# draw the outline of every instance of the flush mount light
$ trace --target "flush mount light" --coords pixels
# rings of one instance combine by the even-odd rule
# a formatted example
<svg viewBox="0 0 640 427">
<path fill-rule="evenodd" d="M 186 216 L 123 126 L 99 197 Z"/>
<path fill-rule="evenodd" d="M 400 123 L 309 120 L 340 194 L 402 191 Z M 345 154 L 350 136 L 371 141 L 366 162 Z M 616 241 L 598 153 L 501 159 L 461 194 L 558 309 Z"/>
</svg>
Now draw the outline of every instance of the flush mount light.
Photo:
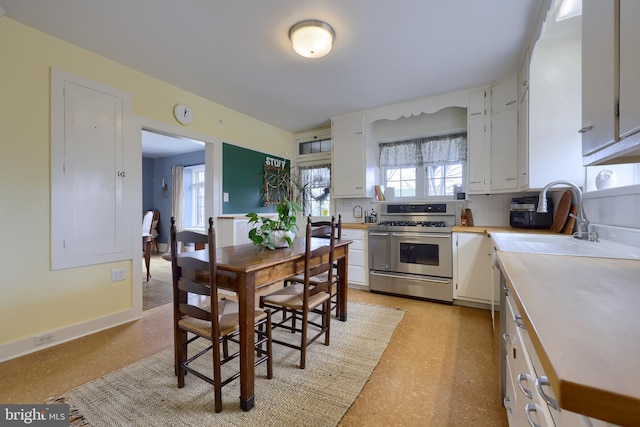
<svg viewBox="0 0 640 427">
<path fill-rule="evenodd" d="M 292 43 L 294 50 L 301 56 L 309 58 L 319 58 L 324 56 L 330 52 L 335 37 L 335 33 L 332 27 L 328 24 L 322 21 L 314 20 L 306 20 L 297 23 L 289 29 L 289 37 Z"/>
</svg>

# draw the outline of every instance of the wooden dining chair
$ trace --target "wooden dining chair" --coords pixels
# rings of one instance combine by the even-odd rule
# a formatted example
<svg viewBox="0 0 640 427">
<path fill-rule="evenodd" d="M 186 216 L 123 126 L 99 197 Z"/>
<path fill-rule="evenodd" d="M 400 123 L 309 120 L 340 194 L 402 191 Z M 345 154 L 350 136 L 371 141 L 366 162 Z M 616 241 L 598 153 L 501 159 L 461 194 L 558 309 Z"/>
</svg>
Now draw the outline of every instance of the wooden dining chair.
<svg viewBox="0 0 640 427">
<path fill-rule="evenodd" d="M 275 312 L 283 312 L 283 319 L 273 324 L 274 329 L 279 327 L 301 334 L 299 345 L 273 338 L 274 343 L 280 344 L 300 351 L 300 368 L 304 370 L 306 363 L 306 351 L 308 346 L 323 335 L 325 336 L 324 344 L 328 346 L 330 342 L 330 336 L 331 288 L 333 284 L 333 270 L 335 239 L 335 223 L 331 222 L 331 232 L 325 244 L 312 250 L 311 240 L 313 228 L 310 217 L 307 221 L 303 280 L 299 282 L 293 282 L 289 285 L 270 294 L 260 296 L 260 308 L 270 308 Z M 319 322 L 309 316 L 317 308 L 320 314 Z M 315 329 L 309 335 L 309 325 Z"/>
<path fill-rule="evenodd" d="M 327 238 L 331 235 L 331 231 L 332 223 L 335 223 L 335 218 L 333 215 L 330 221 L 311 221 L 312 231 L 312 237 Z M 333 282 L 331 289 L 331 311 L 335 310 L 336 317 L 338 317 L 339 309 L 339 287 L 338 283 L 339 279 L 337 262 L 334 263 Z M 304 274 L 298 274 L 284 280 L 284 286 L 288 286 L 292 283 L 304 283 Z M 337 240 L 341 240 L 342 230 L 342 226 L 341 213 L 338 217 L 338 222 L 334 229 L 335 236 Z M 312 284 L 316 278 L 311 278 Z M 323 282 L 327 277 L 322 277 Z M 309 221 L 311 217 L 309 214 L 308 221 Z"/>
<path fill-rule="evenodd" d="M 218 298 L 218 284 L 223 283 L 228 285 L 237 280 L 235 273 L 217 270 L 216 261 L 215 232 L 213 225 L 213 219 L 209 217 L 209 227 L 206 235 L 190 231 L 176 232 L 175 221 L 172 216 L 170 231 L 172 249 L 171 254 L 173 281 L 173 307 L 175 365 L 179 389 L 185 386 L 185 374 L 189 372 L 214 386 L 215 413 L 222 411 L 222 387 L 240 376 L 239 369 L 224 379 L 221 376 L 221 366 L 239 357 L 239 351 L 229 354 L 229 342 L 239 344 L 239 306 L 237 302 Z M 271 317 L 270 310 L 256 309 L 255 314 L 255 331 L 257 335 L 255 342 L 256 359 L 255 366 L 267 362 L 267 378 L 273 378 L 272 358 Z M 202 251 L 177 253 L 178 242 L 188 245 L 207 245 L 207 257 L 202 257 Z M 210 353 L 212 364 L 205 369 L 201 363 L 197 369 L 192 362 Z M 196 350 L 193 356 L 188 355 L 189 346 L 198 340 L 207 341 L 205 348 Z M 207 277 L 207 281 L 197 281 L 185 276 L 186 272 L 201 272 L 200 277 Z"/>
</svg>

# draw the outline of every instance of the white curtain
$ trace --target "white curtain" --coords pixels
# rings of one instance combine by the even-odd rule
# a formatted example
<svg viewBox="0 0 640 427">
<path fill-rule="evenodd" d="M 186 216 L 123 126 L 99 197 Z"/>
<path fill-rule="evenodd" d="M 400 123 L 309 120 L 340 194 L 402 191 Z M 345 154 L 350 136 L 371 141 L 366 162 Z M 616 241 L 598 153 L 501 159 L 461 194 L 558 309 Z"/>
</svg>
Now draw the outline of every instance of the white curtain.
<svg viewBox="0 0 640 427">
<path fill-rule="evenodd" d="M 172 197 L 171 214 L 175 219 L 176 231 L 178 232 L 183 230 L 184 193 L 184 166 L 172 166 Z"/>
<path fill-rule="evenodd" d="M 172 195 L 171 216 L 175 218 L 176 233 L 183 230 L 184 193 L 184 166 L 172 166 Z M 163 258 L 170 259 L 171 251 L 171 240 L 169 237 L 168 245 Z M 178 252 L 183 252 L 183 247 L 178 247 Z"/>
<path fill-rule="evenodd" d="M 380 144 L 380 167 L 395 167 L 413 165 L 419 165 L 435 163 L 458 162 L 467 159 L 467 137 L 466 133 L 423 138 Z"/>
</svg>

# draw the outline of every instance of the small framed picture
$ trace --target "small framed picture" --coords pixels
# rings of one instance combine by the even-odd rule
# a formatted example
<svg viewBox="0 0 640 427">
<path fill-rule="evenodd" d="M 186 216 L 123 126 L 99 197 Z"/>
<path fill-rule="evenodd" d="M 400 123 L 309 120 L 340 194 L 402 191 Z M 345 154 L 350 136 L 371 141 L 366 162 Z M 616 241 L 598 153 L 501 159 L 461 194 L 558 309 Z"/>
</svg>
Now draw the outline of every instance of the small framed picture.
<svg viewBox="0 0 640 427">
<path fill-rule="evenodd" d="M 362 218 L 362 208 L 358 205 L 359 206 L 355 206 L 353 210 L 353 216 L 356 218 Z"/>
</svg>

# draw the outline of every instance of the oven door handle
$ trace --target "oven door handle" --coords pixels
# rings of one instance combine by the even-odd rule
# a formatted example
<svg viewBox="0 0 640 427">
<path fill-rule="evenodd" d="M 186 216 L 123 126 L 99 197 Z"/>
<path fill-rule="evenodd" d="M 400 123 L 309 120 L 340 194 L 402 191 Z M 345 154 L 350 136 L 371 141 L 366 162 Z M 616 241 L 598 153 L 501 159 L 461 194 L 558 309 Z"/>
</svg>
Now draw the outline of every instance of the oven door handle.
<svg viewBox="0 0 640 427">
<path fill-rule="evenodd" d="M 397 275 L 386 273 L 379 273 L 371 270 L 370 274 L 380 276 L 402 279 L 410 278 L 412 280 L 428 282 L 440 283 L 445 284 L 451 283 L 451 279 L 445 280 L 430 278 L 429 279 L 416 277 L 417 276 L 407 276 Z"/>
<path fill-rule="evenodd" d="M 452 237 L 451 236 L 450 234 L 442 234 L 422 233 L 392 233 L 392 236 L 397 237 L 408 237 L 421 238 L 425 237 L 432 238 L 444 238 L 448 239 Z"/>
</svg>

